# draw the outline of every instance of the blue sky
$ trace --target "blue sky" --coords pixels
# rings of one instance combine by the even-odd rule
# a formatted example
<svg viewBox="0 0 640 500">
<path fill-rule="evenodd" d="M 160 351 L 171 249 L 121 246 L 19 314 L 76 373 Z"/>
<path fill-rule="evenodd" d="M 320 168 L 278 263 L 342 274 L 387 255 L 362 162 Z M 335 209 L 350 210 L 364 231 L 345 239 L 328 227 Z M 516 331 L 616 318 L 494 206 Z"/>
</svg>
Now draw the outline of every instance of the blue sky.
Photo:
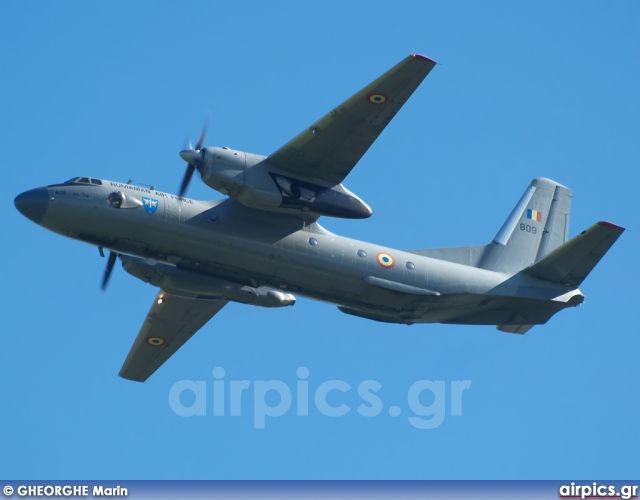
<svg viewBox="0 0 640 500">
<path fill-rule="evenodd" d="M 637 477 L 639 393 L 637 299 L 637 198 L 640 119 L 639 4 L 630 2 L 226 2 L 0 2 L 1 67 L 0 134 L 4 181 L 3 347 L 0 351 L 0 476 L 7 478 L 163 478 L 180 479 L 249 478 L 581 479 Z M 344 183 L 371 206 L 375 214 L 367 221 L 320 220 L 331 231 L 397 248 L 412 248 L 484 244 L 491 240 L 533 177 L 546 176 L 573 188 L 571 236 L 603 219 L 629 228 L 580 289 L 588 298 L 581 307 L 564 312 L 520 338 L 484 326 L 386 325 L 346 316 L 329 304 L 300 299 L 294 308 L 271 310 L 230 304 L 144 385 L 125 381 L 116 376 L 155 295 L 155 290 L 116 268 L 107 293 L 98 290 L 105 263 L 95 248 L 50 233 L 19 215 L 12 200 L 20 191 L 82 175 L 152 184 L 162 191 L 176 192 L 186 166 L 177 154 L 190 136 L 195 142 L 205 116 L 212 115 L 206 143 L 267 155 L 410 53 L 425 53 L 439 63 Z M 211 394 L 215 367 L 225 368 L 224 382 L 250 380 L 250 396 L 259 381 L 279 380 L 294 392 L 291 409 L 280 417 L 266 417 L 265 429 L 254 429 L 255 404 L 247 398 L 239 416 L 213 416 Z M 443 405 L 445 418 L 435 429 L 418 429 L 409 422 L 408 388 L 422 380 L 441 381 L 442 393 L 422 392 L 420 406 Z M 180 417 L 170 403 L 170 391 L 185 380 L 205 383 L 207 415 Z M 312 403 L 314 390 L 331 379 L 345 382 L 352 390 L 329 396 L 331 405 L 347 404 L 352 410 L 342 417 L 327 417 Z M 383 410 L 375 417 L 360 416 L 357 386 L 368 379 L 379 383 Z M 298 369 L 308 369 L 309 416 L 296 416 Z M 453 385 L 466 381 L 460 417 L 452 415 Z M 193 181 L 188 196 L 202 199 L 222 196 Z M 187 407 L 195 400 L 186 392 L 179 401 Z M 389 407 L 398 406 L 401 416 L 390 416 Z"/>
</svg>

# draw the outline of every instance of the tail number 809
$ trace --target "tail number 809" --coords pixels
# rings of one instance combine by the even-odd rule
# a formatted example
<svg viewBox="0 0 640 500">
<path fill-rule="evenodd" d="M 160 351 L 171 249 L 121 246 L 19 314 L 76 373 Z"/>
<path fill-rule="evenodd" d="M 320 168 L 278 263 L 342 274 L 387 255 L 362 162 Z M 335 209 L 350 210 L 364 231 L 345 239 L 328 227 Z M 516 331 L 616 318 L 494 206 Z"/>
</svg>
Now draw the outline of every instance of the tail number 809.
<svg viewBox="0 0 640 500">
<path fill-rule="evenodd" d="M 534 226 L 522 223 L 520 225 L 520 230 L 526 232 L 534 234 L 538 233 L 537 232 L 537 228 Z"/>
</svg>

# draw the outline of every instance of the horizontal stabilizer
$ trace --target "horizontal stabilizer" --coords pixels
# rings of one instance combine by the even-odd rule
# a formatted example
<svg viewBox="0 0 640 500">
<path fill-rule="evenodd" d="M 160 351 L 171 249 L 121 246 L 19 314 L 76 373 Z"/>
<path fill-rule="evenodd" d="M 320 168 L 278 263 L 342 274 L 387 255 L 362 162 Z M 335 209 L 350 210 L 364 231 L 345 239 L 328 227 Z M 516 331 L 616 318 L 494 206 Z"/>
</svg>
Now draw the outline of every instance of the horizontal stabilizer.
<svg viewBox="0 0 640 500">
<path fill-rule="evenodd" d="M 579 286 L 615 242 L 625 229 L 609 222 L 599 222 L 547 255 L 537 262 L 525 269 L 528 274 L 546 281 L 572 286 Z"/>
</svg>

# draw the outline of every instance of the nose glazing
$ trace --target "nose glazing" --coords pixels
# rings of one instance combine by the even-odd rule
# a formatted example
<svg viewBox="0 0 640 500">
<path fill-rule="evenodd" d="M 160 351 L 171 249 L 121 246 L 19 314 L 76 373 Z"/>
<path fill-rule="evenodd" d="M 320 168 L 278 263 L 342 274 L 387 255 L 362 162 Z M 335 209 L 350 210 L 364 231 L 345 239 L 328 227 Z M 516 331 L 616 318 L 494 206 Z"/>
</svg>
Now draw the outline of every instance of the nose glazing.
<svg viewBox="0 0 640 500">
<path fill-rule="evenodd" d="M 39 224 L 45 215 L 49 201 L 49 197 L 48 188 L 42 187 L 23 192 L 14 199 L 14 203 L 17 209 L 26 217 L 34 222 Z"/>
</svg>

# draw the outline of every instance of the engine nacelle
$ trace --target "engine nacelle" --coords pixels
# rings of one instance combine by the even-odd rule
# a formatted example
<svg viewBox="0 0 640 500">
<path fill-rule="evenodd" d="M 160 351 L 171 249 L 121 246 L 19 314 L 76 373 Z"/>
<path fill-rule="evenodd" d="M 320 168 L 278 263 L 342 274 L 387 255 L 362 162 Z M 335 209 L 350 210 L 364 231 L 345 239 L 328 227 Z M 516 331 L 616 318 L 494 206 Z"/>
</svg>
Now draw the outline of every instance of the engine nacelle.
<svg viewBox="0 0 640 500">
<path fill-rule="evenodd" d="M 336 217 L 357 219 L 371 217 L 372 211 L 363 201 L 340 184 L 332 186 L 325 186 L 308 181 L 294 178 L 291 174 L 282 171 L 271 165 L 265 157 L 224 148 L 203 148 L 203 158 L 198 168 L 203 181 L 209 186 L 251 208 L 282 213 L 306 213 Z"/>
<path fill-rule="evenodd" d="M 266 286 L 255 287 L 247 286 L 178 268 L 170 264 L 129 256 L 121 256 L 123 267 L 128 273 L 144 281 L 160 288 L 166 293 L 186 298 L 207 300 L 218 299 L 224 299 L 251 305 L 266 307 L 281 307 L 294 305 L 296 300 L 294 296 Z"/>
<path fill-rule="evenodd" d="M 246 153 L 226 148 L 208 147 L 203 149 L 203 158 L 202 163 L 199 169 L 203 182 L 214 189 L 233 198 L 240 192 L 244 185 L 244 180 L 246 161 Z"/>
</svg>

